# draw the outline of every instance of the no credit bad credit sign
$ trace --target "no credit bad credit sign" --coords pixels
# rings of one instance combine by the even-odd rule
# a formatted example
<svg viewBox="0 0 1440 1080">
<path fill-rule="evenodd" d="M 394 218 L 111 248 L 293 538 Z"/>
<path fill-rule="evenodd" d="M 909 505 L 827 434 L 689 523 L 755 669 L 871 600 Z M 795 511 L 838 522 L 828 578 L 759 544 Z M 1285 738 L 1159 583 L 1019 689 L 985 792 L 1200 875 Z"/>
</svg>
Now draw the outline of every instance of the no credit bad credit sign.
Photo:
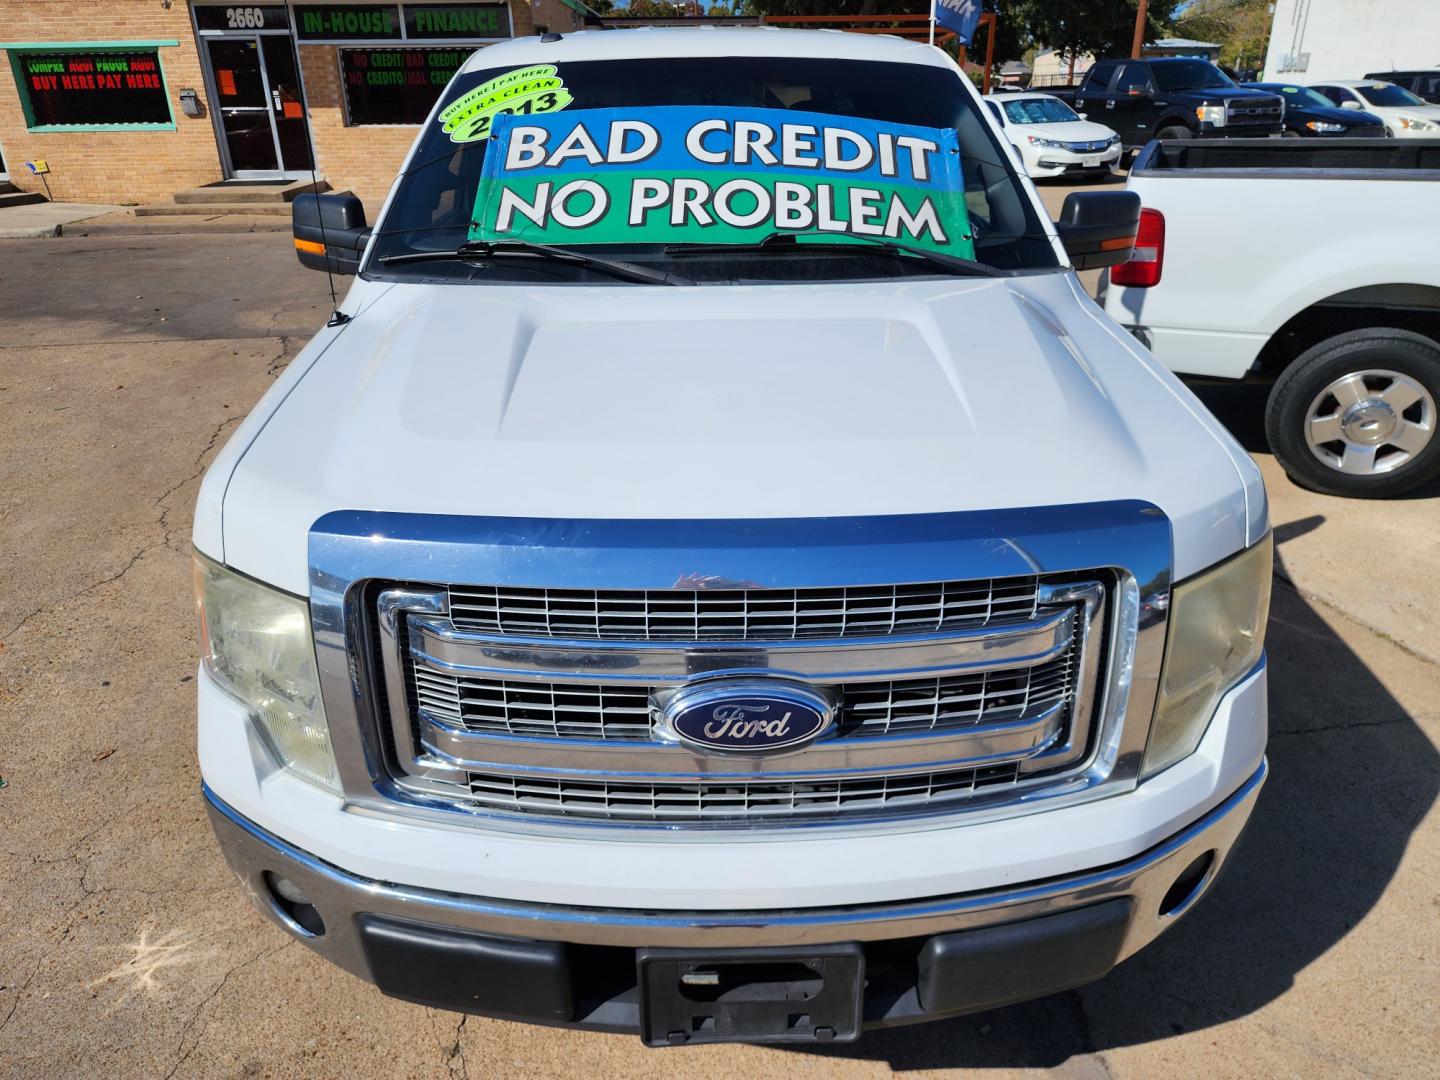
<svg viewBox="0 0 1440 1080">
<path fill-rule="evenodd" d="M 549 115 L 496 115 L 477 192 L 470 234 L 472 240 L 518 239 L 561 245 L 620 243 L 754 243 L 771 233 L 784 231 L 850 233 L 971 257 L 973 252 L 955 132 L 798 111 L 688 107 L 570 110 Z"/>
</svg>

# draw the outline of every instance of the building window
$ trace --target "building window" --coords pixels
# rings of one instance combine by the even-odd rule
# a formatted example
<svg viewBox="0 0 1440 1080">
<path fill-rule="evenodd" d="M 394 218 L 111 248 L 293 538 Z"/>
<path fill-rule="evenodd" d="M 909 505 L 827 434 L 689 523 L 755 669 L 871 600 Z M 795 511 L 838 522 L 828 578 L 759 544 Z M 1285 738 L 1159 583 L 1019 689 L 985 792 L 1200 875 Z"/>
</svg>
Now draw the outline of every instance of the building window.
<svg viewBox="0 0 1440 1080">
<path fill-rule="evenodd" d="M 30 131 L 145 130 L 169 130 L 175 126 L 157 47 L 144 47 L 155 43 L 86 43 L 82 45 L 39 45 L 17 46 L 6 43 Z"/>
<path fill-rule="evenodd" d="M 351 125 L 422 124 L 454 74 L 473 52 L 472 48 L 360 48 L 339 50 L 348 121 Z"/>
</svg>

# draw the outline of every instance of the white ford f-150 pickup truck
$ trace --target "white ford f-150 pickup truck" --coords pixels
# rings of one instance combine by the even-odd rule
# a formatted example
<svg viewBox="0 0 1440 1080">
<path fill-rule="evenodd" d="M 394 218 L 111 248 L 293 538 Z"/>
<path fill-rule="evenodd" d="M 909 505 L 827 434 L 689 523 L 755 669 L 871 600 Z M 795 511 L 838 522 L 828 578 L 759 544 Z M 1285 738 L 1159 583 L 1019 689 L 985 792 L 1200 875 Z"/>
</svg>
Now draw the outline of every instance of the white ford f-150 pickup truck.
<svg viewBox="0 0 1440 1080">
<path fill-rule="evenodd" d="M 498 44 L 471 57 L 436 104 L 371 230 L 353 195 L 302 196 L 293 213 L 302 262 L 358 274 L 338 310 L 237 429 L 203 481 L 193 530 L 202 639 L 198 746 L 205 796 L 221 848 L 259 906 L 284 930 L 388 994 L 448 1009 L 642 1034 L 647 1043 L 851 1040 L 864 1028 L 984 1009 L 1097 979 L 1191 909 L 1225 863 L 1266 778 L 1265 626 L 1273 556 L 1259 471 L 1183 386 L 1090 302 L 1072 271 L 1123 261 L 1133 246 L 1140 201 L 1127 192 L 1077 192 L 1053 225 L 968 81 L 938 49 L 863 35 L 747 29 L 579 33 Z"/>
<path fill-rule="evenodd" d="M 1259 380 L 1271 386 L 1265 418 L 1268 443 L 1288 475 L 1306 487 L 1339 496 L 1390 496 L 1413 490 L 1440 475 L 1440 255 L 1440 140 L 1326 139 L 1151 143 L 1137 156 L 1126 187 L 1141 196 L 1144 209 L 1134 260 L 1111 270 L 1101 298 L 1109 315 L 1131 331 L 1172 371 L 1205 378 Z"/>
</svg>

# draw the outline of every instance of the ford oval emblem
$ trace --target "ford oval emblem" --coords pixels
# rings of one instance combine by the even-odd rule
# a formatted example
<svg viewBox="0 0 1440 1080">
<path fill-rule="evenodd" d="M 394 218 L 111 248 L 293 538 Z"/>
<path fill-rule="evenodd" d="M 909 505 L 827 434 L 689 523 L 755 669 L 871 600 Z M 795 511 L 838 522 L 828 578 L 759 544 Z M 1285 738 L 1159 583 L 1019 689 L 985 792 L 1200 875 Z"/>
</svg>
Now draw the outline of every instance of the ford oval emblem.
<svg viewBox="0 0 1440 1080">
<path fill-rule="evenodd" d="M 764 753 L 796 748 L 818 737 L 830 726 L 834 709 L 828 698 L 810 687 L 773 680 L 719 680 L 683 688 L 666 701 L 661 712 L 663 726 L 683 743 L 706 750 L 742 753 Z"/>
</svg>

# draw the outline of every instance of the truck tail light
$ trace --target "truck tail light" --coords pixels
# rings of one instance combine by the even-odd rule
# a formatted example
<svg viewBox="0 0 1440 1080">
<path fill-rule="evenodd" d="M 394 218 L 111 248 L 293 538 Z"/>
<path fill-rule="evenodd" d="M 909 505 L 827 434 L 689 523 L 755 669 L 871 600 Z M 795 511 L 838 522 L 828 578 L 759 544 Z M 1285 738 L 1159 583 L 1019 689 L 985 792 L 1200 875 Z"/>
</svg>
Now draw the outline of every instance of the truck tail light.
<svg viewBox="0 0 1440 1080">
<path fill-rule="evenodd" d="M 1129 261 L 1111 269 L 1111 283 L 1118 285 L 1142 288 L 1153 287 L 1159 283 L 1162 275 L 1165 239 L 1165 223 L 1163 215 L 1159 211 L 1148 208 L 1142 208 L 1133 254 Z"/>
</svg>

